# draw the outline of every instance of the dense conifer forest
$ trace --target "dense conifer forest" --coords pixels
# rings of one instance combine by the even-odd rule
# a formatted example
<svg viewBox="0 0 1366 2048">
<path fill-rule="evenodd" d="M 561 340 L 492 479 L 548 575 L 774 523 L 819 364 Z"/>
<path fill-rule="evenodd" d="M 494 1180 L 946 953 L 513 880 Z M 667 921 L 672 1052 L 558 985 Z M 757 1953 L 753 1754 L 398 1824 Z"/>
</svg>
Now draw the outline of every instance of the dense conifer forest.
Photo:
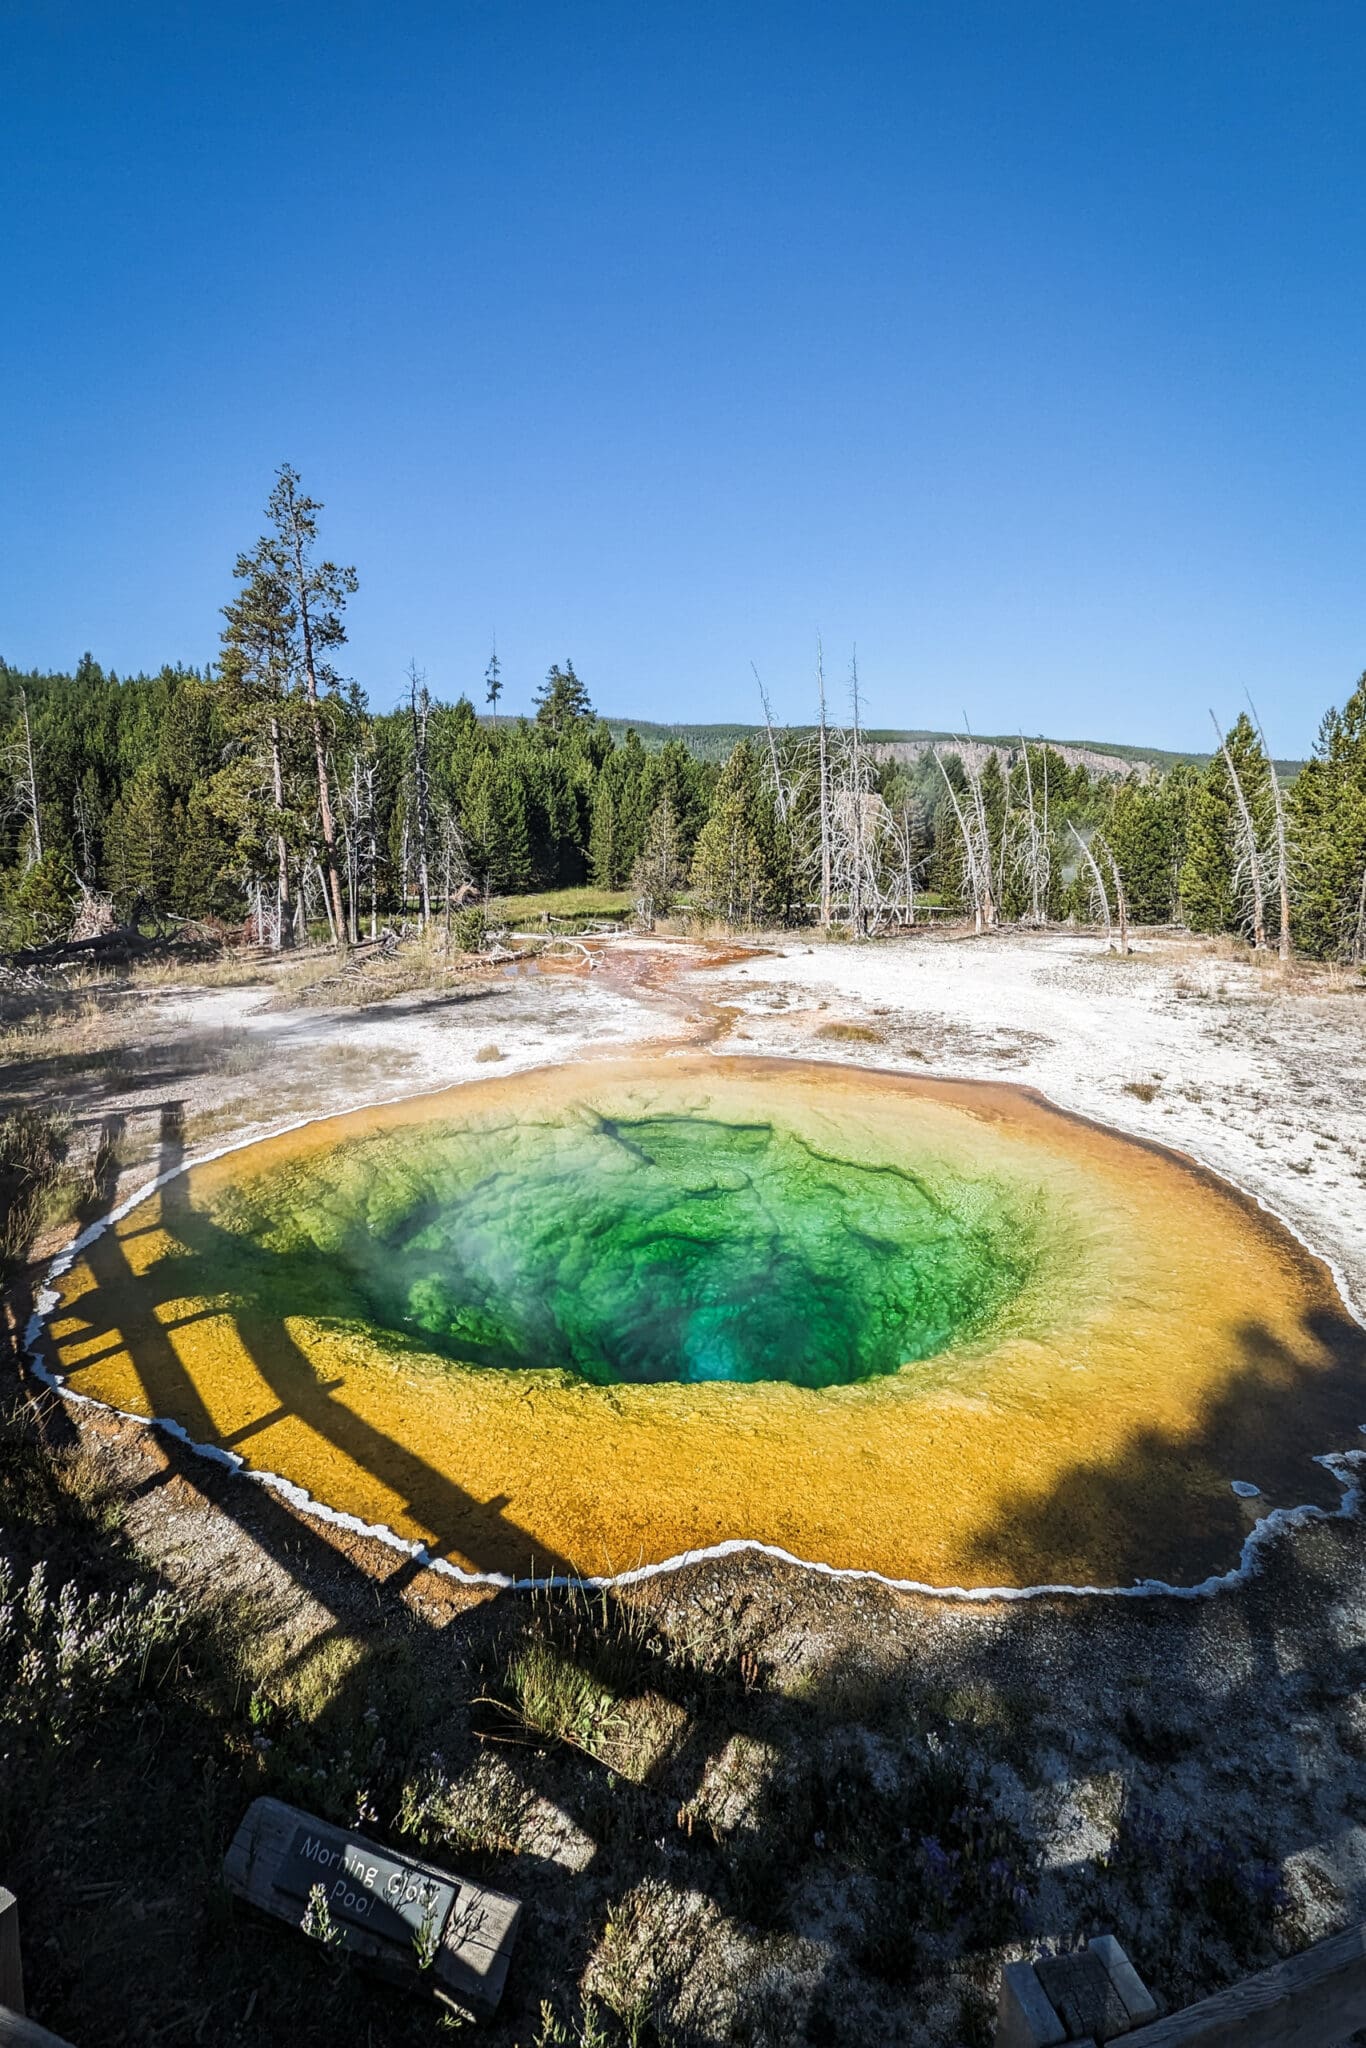
<svg viewBox="0 0 1366 2048">
<path fill-rule="evenodd" d="M 1069 918 L 1180 924 L 1327 958 L 1366 959 L 1366 679 L 1323 720 L 1314 756 L 1287 787 L 1273 771 L 1255 717 L 1240 714 L 1207 761 L 1103 775 L 1043 742 L 963 742 L 907 758 L 867 733 L 856 669 L 838 692 L 815 680 L 816 722 L 796 733 L 767 726 L 737 739 L 724 763 L 702 758 L 680 738 L 608 727 L 570 659 L 550 666 L 529 718 L 500 713 L 503 683 L 496 654 L 473 694 L 439 703 L 413 668 L 398 709 L 376 714 L 337 667 L 356 572 L 319 557 L 318 506 L 285 467 L 270 498 L 268 531 L 237 563 L 214 665 L 119 678 L 87 654 L 71 674 L 20 673 L 0 661 L 0 945 L 12 951 L 64 939 L 101 905 L 105 919 L 152 925 L 191 920 L 283 949 L 311 935 L 350 943 L 396 919 L 443 920 L 471 901 L 585 884 L 628 893 L 647 919 L 685 902 L 696 914 L 737 925 L 811 921 L 871 932 L 940 906 L 974 915 L 979 925 Z"/>
</svg>

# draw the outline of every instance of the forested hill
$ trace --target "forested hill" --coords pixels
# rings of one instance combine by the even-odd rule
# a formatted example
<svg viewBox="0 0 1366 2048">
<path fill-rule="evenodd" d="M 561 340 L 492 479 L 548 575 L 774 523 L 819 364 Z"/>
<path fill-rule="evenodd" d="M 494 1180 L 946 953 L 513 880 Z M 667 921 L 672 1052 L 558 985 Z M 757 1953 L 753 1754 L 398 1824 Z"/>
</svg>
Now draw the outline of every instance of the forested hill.
<svg viewBox="0 0 1366 2048">
<path fill-rule="evenodd" d="M 684 896 L 694 912 L 737 926 L 823 921 L 866 932 L 911 920 L 924 896 L 988 923 L 1129 914 L 1139 921 L 1266 935 L 1284 863 L 1297 944 L 1316 954 L 1366 958 L 1366 681 L 1324 723 L 1318 751 L 1292 780 L 1271 773 L 1254 723 L 1242 715 L 1212 759 L 1160 759 L 1137 749 L 831 727 L 821 748 L 814 730 L 654 725 L 601 718 L 572 663 L 551 668 L 529 718 L 434 702 L 415 674 L 408 703 L 381 715 L 321 660 L 308 667 L 272 577 L 256 571 L 227 616 L 222 656 L 213 668 L 120 679 L 86 656 L 72 675 L 21 674 L 0 663 L 0 951 L 50 942 L 97 913 L 133 921 L 209 920 L 275 947 L 330 933 L 343 944 L 391 917 L 428 921 L 469 899 L 594 884 L 658 914 Z M 495 709 L 501 688 L 492 662 L 485 698 Z"/>
<path fill-rule="evenodd" d="M 1065 739 L 1029 734 L 1030 744 L 1048 745 L 1072 765 L 1083 764 L 1095 775 L 1125 775 L 1138 766 L 1166 772 L 1180 763 L 1205 768 L 1212 758 L 1210 752 L 1171 750 L 1123 743 Z M 757 744 L 766 730 L 762 725 L 728 724 L 673 724 L 608 716 L 603 720 L 618 742 L 632 729 L 648 751 L 660 748 L 670 739 L 678 740 L 699 760 L 723 762 L 741 738 Z M 895 758 L 911 759 L 933 749 L 961 753 L 965 745 L 1014 753 L 1020 749 L 1021 734 L 972 734 L 968 740 L 963 733 L 932 729 L 869 728 L 866 735 L 871 745 Z M 1303 758 L 1277 757 L 1276 767 L 1282 783 L 1292 780 L 1304 765 Z M 815 736 L 815 726 L 799 726 L 791 730 L 804 737 Z"/>
</svg>

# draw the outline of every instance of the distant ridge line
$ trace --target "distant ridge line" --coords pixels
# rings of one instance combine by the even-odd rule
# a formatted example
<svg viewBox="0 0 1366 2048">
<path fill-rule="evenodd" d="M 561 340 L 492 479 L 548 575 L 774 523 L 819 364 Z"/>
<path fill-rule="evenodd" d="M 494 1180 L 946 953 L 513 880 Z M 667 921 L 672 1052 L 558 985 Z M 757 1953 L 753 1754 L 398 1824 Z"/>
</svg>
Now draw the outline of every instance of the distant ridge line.
<svg viewBox="0 0 1366 2048">
<path fill-rule="evenodd" d="M 763 725 L 734 723 L 668 723 L 604 715 L 604 721 L 619 744 L 628 730 L 634 730 L 647 750 L 654 751 L 670 739 L 680 739 L 698 759 L 723 761 L 738 741 L 764 733 Z M 1049 745 L 1073 765 L 1080 760 L 1099 772 L 1123 775 L 1136 766 L 1165 771 L 1183 762 L 1203 769 L 1211 759 L 1210 751 L 1160 749 L 1129 744 L 1057 739 L 1026 732 L 1028 742 Z M 933 746 L 960 753 L 967 744 L 983 751 L 1019 749 L 1020 734 L 972 734 L 923 728 L 867 728 L 867 739 L 878 748 L 903 750 L 908 758 Z M 1291 780 L 1305 764 L 1302 758 L 1277 758 L 1275 765 L 1281 781 Z M 805 735 L 816 732 L 812 724 L 798 724 L 783 729 Z"/>
</svg>

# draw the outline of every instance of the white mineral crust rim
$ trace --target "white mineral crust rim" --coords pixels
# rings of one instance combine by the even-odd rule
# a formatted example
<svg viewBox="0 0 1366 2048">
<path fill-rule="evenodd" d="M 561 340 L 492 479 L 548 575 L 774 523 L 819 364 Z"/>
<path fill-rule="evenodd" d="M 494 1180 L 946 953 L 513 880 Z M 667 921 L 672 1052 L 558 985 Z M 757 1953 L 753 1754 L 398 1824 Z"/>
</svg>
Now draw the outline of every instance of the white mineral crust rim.
<svg viewBox="0 0 1366 2048">
<path fill-rule="evenodd" d="M 870 1568 L 840 1567 L 801 1557 L 759 1539 L 736 1537 L 617 1573 L 515 1577 L 505 1573 L 472 1571 L 430 1553 L 424 1544 L 316 1500 L 303 1487 L 275 1472 L 248 1468 L 240 1455 L 213 1444 L 196 1443 L 174 1418 L 142 1416 L 73 1389 L 39 1355 L 47 1320 L 60 1302 L 55 1285 L 87 1247 L 171 1181 L 194 1168 L 319 1122 L 451 1092 L 443 1088 L 387 1097 L 288 1121 L 187 1159 L 155 1177 L 85 1229 L 50 1262 L 23 1335 L 30 1366 L 41 1382 L 73 1404 L 94 1408 L 173 1438 L 192 1452 L 280 1495 L 308 1518 L 378 1541 L 437 1573 L 465 1584 L 515 1590 L 583 1588 L 597 1590 L 638 1583 L 697 1564 L 751 1552 L 830 1578 L 874 1582 L 895 1590 L 960 1602 L 1017 1601 L 1049 1596 L 1203 1599 L 1245 1581 L 1259 1568 L 1260 1554 L 1284 1529 L 1351 1517 L 1360 1503 L 1359 1467 L 1366 1461 L 1366 1450 L 1316 1454 L 1313 1459 L 1336 1479 L 1343 1493 L 1336 1509 L 1307 1504 L 1273 1509 L 1257 1521 L 1244 1539 L 1236 1566 L 1186 1587 L 1150 1577 L 1125 1587 L 1045 1583 L 1023 1587 L 953 1587 L 894 1577 Z M 1317 1251 L 1295 1224 L 1255 1191 L 1244 1188 L 1187 1148 L 1159 1147 L 1186 1158 L 1256 1205 L 1329 1270 L 1348 1314 L 1365 1330 L 1366 1321 L 1337 1262 Z M 1072 1108 L 1031 1084 L 1027 1090 L 1063 1113 L 1125 1138 L 1135 1135 Z M 1233 1492 L 1249 1499 L 1261 1491 L 1249 1482 L 1231 1481 Z M 592 1068 L 590 1061 L 544 1062 L 532 1065 Z"/>
</svg>

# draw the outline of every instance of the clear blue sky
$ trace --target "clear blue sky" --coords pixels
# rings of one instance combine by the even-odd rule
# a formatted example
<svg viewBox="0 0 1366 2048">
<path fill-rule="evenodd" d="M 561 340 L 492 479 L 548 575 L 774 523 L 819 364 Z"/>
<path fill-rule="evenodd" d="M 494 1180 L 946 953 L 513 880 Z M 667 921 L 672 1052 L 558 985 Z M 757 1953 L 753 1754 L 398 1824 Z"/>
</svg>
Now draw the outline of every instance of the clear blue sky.
<svg viewBox="0 0 1366 2048">
<path fill-rule="evenodd" d="M 19 666 L 68 667 L 86 646 L 119 671 L 212 656 L 236 550 L 256 538 L 274 467 L 288 458 L 320 499 L 329 550 L 359 568 L 347 665 L 382 706 L 414 656 L 442 695 L 479 685 L 495 629 L 512 707 L 525 706 L 550 661 L 571 656 L 604 711 L 692 719 L 756 716 L 754 659 L 783 717 L 809 717 L 815 629 L 839 683 L 855 640 L 873 722 L 1009 728 L 1201 746 L 1210 702 L 1231 718 L 1251 687 L 1278 752 L 1301 752 L 1366 660 L 1366 9 L 1307 0 L 944 0 L 938 5 L 425 3 L 1 0 L 0 653 Z"/>
</svg>

